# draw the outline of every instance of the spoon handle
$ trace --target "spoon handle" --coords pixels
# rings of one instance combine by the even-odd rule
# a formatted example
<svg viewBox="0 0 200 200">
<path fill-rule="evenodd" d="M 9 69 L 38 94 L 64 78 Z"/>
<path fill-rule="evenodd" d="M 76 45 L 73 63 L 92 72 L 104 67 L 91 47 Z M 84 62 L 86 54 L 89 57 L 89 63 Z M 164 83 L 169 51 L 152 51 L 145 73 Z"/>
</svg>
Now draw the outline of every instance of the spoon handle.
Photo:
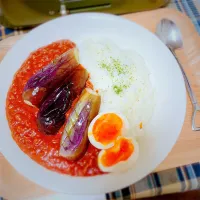
<svg viewBox="0 0 200 200">
<path fill-rule="evenodd" d="M 176 59 L 182 72 L 185 82 L 186 86 L 187 89 L 191 100 L 193 105 L 196 104 L 197 104 L 197 102 L 194 92 L 192 90 L 190 83 L 184 70 L 181 64 L 176 56 L 176 55 L 173 50 L 170 49 L 172 53 Z"/>
<path fill-rule="evenodd" d="M 174 56 L 178 63 L 183 75 L 185 81 L 186 87 L 190 97 L 191 101 L 193 105 L 193 110 L 194 108 L 192 119 L 192 129 L 195 131 L 200 131 L 200 127 L 196 127 L 195 122 L 195 118 L 197 111 L 200 111 L 200 106 L 199 106 L 195 95 L 192 89 L 188 78 L 187 77 L 187 76 L 182 66 L 177 57 L 175 53 L 171 48 L 170 50 L 171 52 Z"/>
</svg>

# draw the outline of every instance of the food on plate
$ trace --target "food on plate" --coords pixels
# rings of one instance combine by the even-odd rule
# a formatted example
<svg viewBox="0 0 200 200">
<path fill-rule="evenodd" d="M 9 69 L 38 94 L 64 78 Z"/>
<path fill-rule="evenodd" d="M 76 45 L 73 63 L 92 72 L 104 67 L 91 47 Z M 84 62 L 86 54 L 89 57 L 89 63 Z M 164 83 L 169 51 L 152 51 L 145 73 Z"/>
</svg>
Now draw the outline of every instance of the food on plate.
<svg viewBox="0 0 200 200">
<path fill-rule="evenodd" d="M 105 150 L 101 150 L 101 151 L 98 156 L 98 165 L 100 169 L 104 172 L 117 172 L 124 171 L 132 167 L 137 160 L 139 155 L 139 146 L 136 140 L 132 138 L 120 137 L 115 141 L 115 142 L 114 146 L 110 148 Z"/>
<path fill-rule="evenodd" d="M 94 118 L 89 127 L 88 133 L 88 137 L 92 145 L 99 149 L 107 149 L 113 146 L 114 144 L 116 139 L 120 136 L 126 134 L 129 128 L 128 120 L 121 114 L 113 112 L 105 112 L 99 114 Z"/>
<path fill-rule="evenodd" d="M 90 144 L 89 144 L 86 152 L 80 160 L 76 161 L 70 161 L 63 157 L 59 156 L 60 142 L 63 131 L 65 124 L 62 126 L 56 135 L 46 135 L 42 132 L 38 130 L 37 122 L 37 118 L 38 108 L 31 106 L 27 105 L 22 98 L 22 94 L 25 86 L 28 80 L 35 74 L 44 67 L 48 65 L 53 60 L 61 55 L 70 49 L 73 48 L 72 43 L 67 40 L 60 40 L 52 43 L 46 46 L 40 48 L 31 53 L 14 76 L 12 84 L 8 92 L 7 97 L 6 107 L 7 117 L 12 136 L 16 143 L 22 151 L 34 161 L 46 168 L 50 170 L 54 171 L 58 173 L 65 174 L 73 176 L 91 176 L 103 174 L 103 172 L 99 169 L 97 161 L 99 150 Z M 72 104 L 71 108 L 66 114 L 66 119 L 76 103 L 76 99 Z M 86 83 L 86 85 L 91 85 L 91 83 L 89 84 Z"/>
<path fill-rule="evenodd" d="M 46 168 L 56 172 L 73 176 L 91 176 L 98 175 L 110 172 L 118 172 L 126 170 L 133 166 L 139 156 L 139 142 L 142 137 L 138 138 L 138 136 L 145 136 L 147 124 L 152 114 L 154 106 L 154 95 L 149 73 L 143 58 L 134 51 L 120 48 L 117 44 L 107 40 L 94 38 L 89 40 L 82 41 L 77 45 L 73 42 L 69 40 L 63 40 L 54 42 L 46 46 L 42 47 L 31 53 L 27 59 L 16 73 L 11 86 L 8 92 L 6 106 L 7 117 L 13 138 L 22 151 L 28 155 L 33 160 Z"/>
<path fill-rule="evenodd" d="M 88 88 L 86 88 L 82 93 L 81 97 L 80 98 L 71 112 L 69 116 L 65 127 L 63 133 L 61 140 L 60 145 L 59 155 L 64 157 L 68 159 L 69 160 L 76 160 L 80 158 L 85 152 L 88 146 L 88 138 L 87 134 L 88 130 L 88 127 L 92 119 L 98 114 L 100 106 L 100 97 L 97 93 L 92 90 Z"/>
<path fill-rule="evenodd" d="M 66 112 L 70 109 L 73 101 L 78 97 L 85 86 L 86 82 L 88 78 L 88 74 L 87 70 L 82 67 L 78 67 L 72 71 L 71 76 L 67 77 L 62 86 L 61 86 L 48 96 L 47 98 L 42 104 L 39 110 L 37 117 L 37 122 L 39 130 L 44 133 L 48 135 L 52 135 L 57 133 L 57 132 L 64 123 L 66 118 L 65 116 Z"/>
<path fill-rule="evenodd" d="M 76 47 L 70 49 L 58 57 L 45 67 L 44 67 L 38 72 L 31 77 L 26 84 L 24 88 L 23 94 L 23 98 L 26 104 L 33 105 L 33 106 L 40 107 L 45 98 L 54 90 L 61 85 L 64 80 L 68 76 L 69 76 L 73 69 L 79 65 L 78 50 Z"/>
</svg>

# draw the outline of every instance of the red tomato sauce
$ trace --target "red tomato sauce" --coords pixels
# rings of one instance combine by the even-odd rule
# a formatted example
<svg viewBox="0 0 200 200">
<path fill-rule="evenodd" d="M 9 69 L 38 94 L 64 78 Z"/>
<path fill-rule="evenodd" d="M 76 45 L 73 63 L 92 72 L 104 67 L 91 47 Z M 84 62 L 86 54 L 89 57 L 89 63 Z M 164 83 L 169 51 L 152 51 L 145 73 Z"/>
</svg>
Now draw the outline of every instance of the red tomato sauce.
<svg viewBox="0 0 200 200">
<path fill-rule="evenodd" d="M 22 97 L 22 93 L 25 85 L 29 78 L 39 70 L 48 64 L 54 59 L 69 49 L 73 47 L 72 43 L 66 40 L 60 40 L 62 41 L 55 42 L 47 46 L 40 48 L 32 53 L 30 55 L 26 61 L 22 65 L 15 75 L 11 86 L 8 92 L 7 99 L 6 109 L 8 122 L 12 133 L 13 138 L 23 152 L 29 156 L 32 159 L 41 165 L 49 169 L 57 172 L 74 176 L 90 176 L 102 174 L 102 173 L 98 167 L 97 158 L 99 150 L 94 147 L 90 144 L 87 151 L 83 157 L 79 160 L 75 162 L 69 161 L 64 158 L 59 156 L 59 149 L 61 136 L 64 126 L 60 130 L 57 135 L 53 136 L 48 136 L 38 131 L 36 120 L 38 109 L 30 106 L 24 103 Z"/>
</svg>

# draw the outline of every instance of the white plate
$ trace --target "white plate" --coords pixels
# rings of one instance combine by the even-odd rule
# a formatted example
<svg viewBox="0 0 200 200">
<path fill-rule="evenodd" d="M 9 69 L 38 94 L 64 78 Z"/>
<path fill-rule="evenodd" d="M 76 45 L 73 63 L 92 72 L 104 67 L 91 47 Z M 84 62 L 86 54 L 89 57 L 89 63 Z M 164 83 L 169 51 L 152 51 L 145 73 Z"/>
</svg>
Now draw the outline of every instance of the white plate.
<svg viewBox="0 0 200 200">
<path fill-rule="evenodd" d="M 123 18 L 111 15 L 94 13 L 77 14 L 59 18 L 39 26 L 24 37 L 10 50 L 3 60 L 0 67 L 1 71 L 0 76 L 0 90 L 1 94 L 0 103 L 0 148 L 7 160 L 22 174 L 26 177 L 42 186 L 55 191 L 72 194 L 94 194 L 108 192 L 119 189 L 134 183 L 148 174 L 158 166 L 164 159 L 170 151 L 175 143 L 181 130 L 184 119 L 186 108 L 186 93 L 183 78 L 176 61 L 168 49 L 161 42 L 157 37 L 142 27 L 134 23 Z M 140 156 L 136 165 L 131 170 L 124 173 L 104 175 L 92 177 L 73 177 L 56 173 L 46 169 L 35 162 L 22 152 L 13 140 L 7 123 L 5 111 L 5 103 L 7 92 L 12 80 L 14 74 L 28 56 L 30 52 L 59 39 L 70 39 L 78 44 L 86 37 L 92 37 L 95 36 L 109 38 L 123 47 L 133 48 L 144 58 L 151 73 L 156 91 L 156 104 L 153 116 L 148 127 L 148 134 L 140 142 Z"/>
</svg>

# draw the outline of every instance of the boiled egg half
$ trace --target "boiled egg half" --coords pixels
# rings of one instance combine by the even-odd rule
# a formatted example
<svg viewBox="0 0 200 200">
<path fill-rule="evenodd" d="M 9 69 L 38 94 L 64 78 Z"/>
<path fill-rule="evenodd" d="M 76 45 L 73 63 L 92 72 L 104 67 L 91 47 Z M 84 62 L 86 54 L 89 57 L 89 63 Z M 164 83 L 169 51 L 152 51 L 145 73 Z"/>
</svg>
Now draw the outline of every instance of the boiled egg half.
<svg viewBox="0 0 200 200">
<path fill-rule="evenodd" d="M 139 147 L 137 142 L 134 138 L 119 137 L 115 142 L 114 146 L 108 149 L 101 150 L 98 156 L 98 165 L 101 171 L 106 172 L 119 172 L 127 170 L 131 168 L 138 158 L 139 154 Z"/>
<path fill-rule="evenodd" d="M 112 112 L 105 112 L 97 115 L 92 121 L 88 129 L 88 136 L 90 143 L 94 146 L 99 149 L 106 149 L 110 148 L 115 145 L 115 140 L 120 136 L 125 135 L 126 132 L 128 132 L 129 126 L 127 119 L 121 114 L 120 113 Z"/>
</svg>

